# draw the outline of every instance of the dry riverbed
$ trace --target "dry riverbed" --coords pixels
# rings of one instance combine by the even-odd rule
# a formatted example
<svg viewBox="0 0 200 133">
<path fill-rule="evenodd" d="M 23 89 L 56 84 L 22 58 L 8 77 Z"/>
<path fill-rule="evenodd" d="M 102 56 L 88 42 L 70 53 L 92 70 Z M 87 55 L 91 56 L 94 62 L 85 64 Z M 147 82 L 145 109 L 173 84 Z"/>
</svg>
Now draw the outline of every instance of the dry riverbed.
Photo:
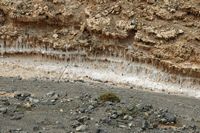
<svg viewBox="0 0 200 133">
<path fill-rule="evenodd" d="M 134 88 L 130 89 L 127 89 L 106 85 L 102 83 L 93 83 L 81 81 L 68 82 L 40 81 L 35 79 L 23 80 L 20 77 L 16 78 L 8 78 L 0 77 L 0 131 L 3 133 L 29 133 L 33 132 L 40 133 L 71 133 L 75 132 L 98 133 L 110 133 L 117 132 L 115 133 L 160 132 L 199 132 L 200 112 L 200 104 L 199 99 L 188 98 L 188 97 L 175 96 L 164 94 L 139 91 Z"/>
</svg>

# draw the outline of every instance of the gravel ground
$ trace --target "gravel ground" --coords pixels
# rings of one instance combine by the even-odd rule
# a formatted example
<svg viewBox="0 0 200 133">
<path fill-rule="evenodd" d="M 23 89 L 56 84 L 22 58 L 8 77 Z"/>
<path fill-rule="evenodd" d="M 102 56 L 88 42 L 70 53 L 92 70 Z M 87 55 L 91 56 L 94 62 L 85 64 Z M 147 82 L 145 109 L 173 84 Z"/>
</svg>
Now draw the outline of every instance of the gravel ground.
<svg viewBox="0 0 200 133">
<path fill-rule="evenodd" d="M 73 133 L 77 132 L 94 133 L 114 133 L 154 132 L 152 133 L 161 132 L 199 132 L 200 112 L 200 104 L 199 99 L 150 92 L 139 91 L 133 88 L 131 89 L 120 88 L 100 83 L 91 83 L 82 81 L 66 82 L 43 81 L 39 81 L 35 79 L 29 80 L 23 80 L 20 78 L 6 78 L 0 77 L 0 131 L 3 133 L 30 133 L 34 132 L 39 133 Z"/>
</svg>

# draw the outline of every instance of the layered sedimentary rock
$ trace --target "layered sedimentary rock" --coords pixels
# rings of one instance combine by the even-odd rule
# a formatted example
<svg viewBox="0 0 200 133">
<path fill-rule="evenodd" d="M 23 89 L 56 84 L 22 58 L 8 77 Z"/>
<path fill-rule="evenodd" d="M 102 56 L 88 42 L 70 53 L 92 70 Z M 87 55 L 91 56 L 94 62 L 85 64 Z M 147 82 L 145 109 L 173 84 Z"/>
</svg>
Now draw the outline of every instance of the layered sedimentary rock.
<svg viewBox="0 0 200 133">
<path fill-rule="evenodd" d="M 119 1 L 115 0 L 17 0 L 0 0 L 0 34 L 1 56 L 18 54 L 29 55 L 38 54 L 59 59 L 69 60 L 78 56 L 90 60 L 92 56 L 95 58 L 103 56 L 115 57 L 119 57 L 129 61 L 150 64 L 164 71 L 175 74 L 200 78 L 200 47 L 199 43 L 200 39 L 200 24 L 199 22 L 200 8 L 198 0 L 123 0 Z"/>
</svg>

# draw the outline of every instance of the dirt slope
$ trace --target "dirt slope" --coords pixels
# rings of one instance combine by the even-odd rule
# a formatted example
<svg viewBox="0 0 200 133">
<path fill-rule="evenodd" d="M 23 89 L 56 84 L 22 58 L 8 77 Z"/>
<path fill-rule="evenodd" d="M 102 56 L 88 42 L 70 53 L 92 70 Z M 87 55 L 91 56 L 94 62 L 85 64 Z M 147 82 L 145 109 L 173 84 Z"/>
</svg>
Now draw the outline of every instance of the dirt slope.
<svg viewBox="0 0 200 133">
<path fill-rule="evenodd" d="M 200 133 L 200 113 L 199 111 L 200 107 L 199 100 L 190 98 L 148 92 L 138 91 L 134 89 L 133 90 L 109 86 L 102 84 L 78 82 L 60 82 L 29 80 L 22 80 L 19 78 L 4 78 L 0 77 L 0 125 L 0 133 L 40 133 L 38 132 L 46 133 L 92 133 Z M 98 99 L 102 94 L 108 94 L 110 93 L 115 95 L 120 99 L 119 103 L 109 101 L 104 103 Z"/>
</svg>

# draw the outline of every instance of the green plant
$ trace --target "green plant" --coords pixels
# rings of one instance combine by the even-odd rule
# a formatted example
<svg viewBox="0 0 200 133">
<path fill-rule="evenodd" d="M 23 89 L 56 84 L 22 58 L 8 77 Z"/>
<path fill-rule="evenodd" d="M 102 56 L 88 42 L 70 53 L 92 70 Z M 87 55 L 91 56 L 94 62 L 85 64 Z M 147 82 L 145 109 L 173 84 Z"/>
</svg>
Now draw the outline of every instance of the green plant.
<svg viewBox="0 0 200 133">
<path fill-rule="evenodd" d="M 99 99 L 104 102 L 110 101 L 111 102 L 120 102 L 120 99 L 116 94 L 112 93 L 108 92 L 110 93 L 106 93 L 100 96 Z"/>
</svg>

